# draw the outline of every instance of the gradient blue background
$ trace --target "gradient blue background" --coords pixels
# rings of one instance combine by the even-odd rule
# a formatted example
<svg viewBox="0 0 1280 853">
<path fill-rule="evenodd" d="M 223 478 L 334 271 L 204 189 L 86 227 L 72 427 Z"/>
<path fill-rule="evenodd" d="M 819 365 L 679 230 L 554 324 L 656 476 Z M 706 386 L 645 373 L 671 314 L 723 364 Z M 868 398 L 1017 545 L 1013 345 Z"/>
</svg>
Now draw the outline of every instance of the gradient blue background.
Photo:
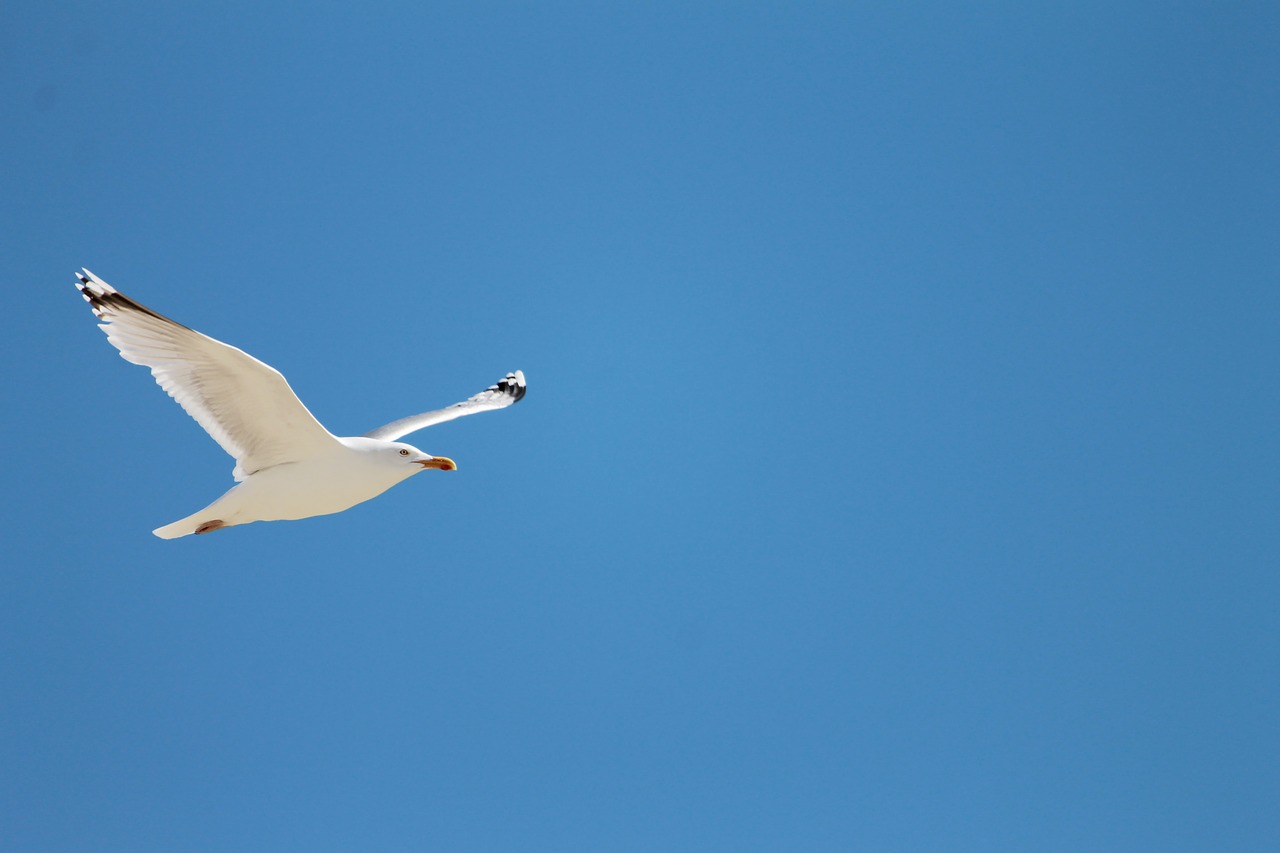
<svg viewBox="0 0 1280 853">
<path fill-rule="evenodd" d="M 1280 10 L 1274 3 L 380 4 L 18 3 L 0 10 L 3 183 L 0 266 L 6 297 L 0 685 L 0 849 L 19 851 L 278 850 L 1276 850 L 1280 844 L 1279 486 Z M 325 425 L 343 435 L 464 398 L 515 367 L 528 372 L 530 393 L 517 408 L 436 427 L 410 440 L 460 462 L 457 474 L 430 472 L 342 515 L 162 542 L 148 531 L 203 506 L 229 487 L 232 462 L 137 368 L 116 357 L 71 284 L 80 264 L 149 306 L 276 365 Z"/>
</svg>

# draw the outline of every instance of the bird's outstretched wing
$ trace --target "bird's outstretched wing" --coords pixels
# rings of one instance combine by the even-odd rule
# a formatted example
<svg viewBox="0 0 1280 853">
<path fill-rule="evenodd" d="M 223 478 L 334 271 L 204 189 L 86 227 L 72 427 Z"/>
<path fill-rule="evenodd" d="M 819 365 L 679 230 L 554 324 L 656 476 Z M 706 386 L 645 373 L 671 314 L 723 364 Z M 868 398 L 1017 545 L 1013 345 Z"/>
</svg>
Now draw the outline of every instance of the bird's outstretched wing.
<svg viewBox="0 0 1280 853">
<path fill-rule="evenodd" d="M 467 415 L 504 408 L 512 405 L 522 399 L 526 391 L 526 384 L 523 372 L 517 369 L 483 391 L 463 401 L 442 409 L 402 418 L 366 433 L 366 437 L 385 440 L 395 440 L 420 429 Z"/>
<path fill-rule="evenodd" d="M 149 367 L 160 386 L 183 407 L 237 463 L 233 475 L 238 481 L 259 470 L 287 462 L 297 461 L 341 445 L 300 402 L 280 372 L 238 349 L 183 326 L 131 300 L 86 269 L 76 274 L 78 288 L 101 322 L 100 326 L 125 360 Z"/>
</svg>

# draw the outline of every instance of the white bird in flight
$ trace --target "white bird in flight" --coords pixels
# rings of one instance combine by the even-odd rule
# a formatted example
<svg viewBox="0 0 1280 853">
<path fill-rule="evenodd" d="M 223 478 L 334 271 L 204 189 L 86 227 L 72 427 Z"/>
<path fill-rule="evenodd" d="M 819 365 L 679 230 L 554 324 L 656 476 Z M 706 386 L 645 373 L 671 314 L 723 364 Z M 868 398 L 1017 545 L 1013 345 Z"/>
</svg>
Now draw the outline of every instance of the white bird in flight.
<svg viewBox="0 0 1280 853">
<path fill-rule="evenodd" d="M 149 367 L 160 386 L 237 462 L 232 474 L 238 484 L 203 510 L 152 531 L 158 537 L 170 539 L 258 521 L 299 519 L 340 512 L 376 496 L 409 477 L 426 469 L 456 470 L 456 464 L 448 457 L 437 457 L 395 440 L 412 432 L 465 415 L 504 408 L 521 400 L 527 390 L 524 375 L 519 369 L 473 397 L 448 407 L 400 419 L 357 437 L 336 437 L 320 424 L 296 396 L 280 372 L 244 352 L 177 323 L 124 296 L 85 268 L 77 277 L 77 286 L 101 323 L 100 327 L 125 360 Z"/>
</svg>

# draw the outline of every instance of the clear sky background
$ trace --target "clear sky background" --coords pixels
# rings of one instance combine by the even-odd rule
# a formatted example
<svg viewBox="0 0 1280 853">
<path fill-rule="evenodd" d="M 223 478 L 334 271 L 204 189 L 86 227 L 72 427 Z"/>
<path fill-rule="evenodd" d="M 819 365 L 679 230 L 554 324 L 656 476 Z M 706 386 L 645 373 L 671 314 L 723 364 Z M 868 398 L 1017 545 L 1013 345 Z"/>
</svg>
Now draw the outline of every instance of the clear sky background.
<svg viewBox="0 0 1280 853">
<path fill-rule="evenodd" d="M 1280 844 L 1280 527 L 1277 373 L 1280 368 L 1280 7 L 1273 3 L 90 4 L 11 1 L 0 6 L 1 276 L 7 297 L 0 628 L 0 849 L 17 851 L 286 850 L 1276 850 Z M 459 462 L 458 473 L 428 472 L 345 514 L 160 542 L 149 531 L 204 506 L 230 486 L 232 462 L 140 369 L 117 358 L 72 285 L 82 264 L 138 301 L 272 363 L 331 431 L 348 435 L 468 396 L 516 367 L 529 375 L 520 406 L 432 428 L 408 440 Z"/>
</svg>

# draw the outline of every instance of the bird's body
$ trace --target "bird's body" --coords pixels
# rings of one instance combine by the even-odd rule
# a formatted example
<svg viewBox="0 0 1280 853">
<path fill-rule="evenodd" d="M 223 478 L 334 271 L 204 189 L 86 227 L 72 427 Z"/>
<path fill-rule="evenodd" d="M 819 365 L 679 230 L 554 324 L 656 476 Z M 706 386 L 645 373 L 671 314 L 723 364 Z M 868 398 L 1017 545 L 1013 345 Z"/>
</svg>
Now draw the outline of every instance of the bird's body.
<svg viewBox="0 0 1280 853">
<path fill-rule="evenodd" d="M 293 462 L 273 466 L 248 476 L 209 506 L 185 518 L 155 530 L 157 536 L 168 539 L 200 532 L 202 526 L 213 525 L 204 531 L 256 521 L 295 520 L 341 512 L 378 495 L 424 469 L 404 462 L 398 454 L 382 459 L 386 452 L 407 445 L 356 437 L 341 438 L 336 446 L 322 453 Z"/>
<path fill-rule="evenodd" d="M 359 437 L 337 437 L 328 432 L 300 402 L 279 373 L 246 353 L 189 329 L 130 300 L 86 270 L 78 276 L 78 286 L 124 359 L 150 367 L 159 384 L 237 460 L 233 475 L 239 483 L 206 508 L 152 532 L 165 540 L 257 521 L 293 520 L 340 512 L 376 496 L 409 477 L 428 468 L 454 470 L 457 466 L 447 457 L 436 457 L 394 439 L 422 428 L 468 414 L 505 407 L 521 399 L 526 389 L 523 374 L 518 370 L 474 397 L 450 407 L 395 421 Z"/>
</svg>

